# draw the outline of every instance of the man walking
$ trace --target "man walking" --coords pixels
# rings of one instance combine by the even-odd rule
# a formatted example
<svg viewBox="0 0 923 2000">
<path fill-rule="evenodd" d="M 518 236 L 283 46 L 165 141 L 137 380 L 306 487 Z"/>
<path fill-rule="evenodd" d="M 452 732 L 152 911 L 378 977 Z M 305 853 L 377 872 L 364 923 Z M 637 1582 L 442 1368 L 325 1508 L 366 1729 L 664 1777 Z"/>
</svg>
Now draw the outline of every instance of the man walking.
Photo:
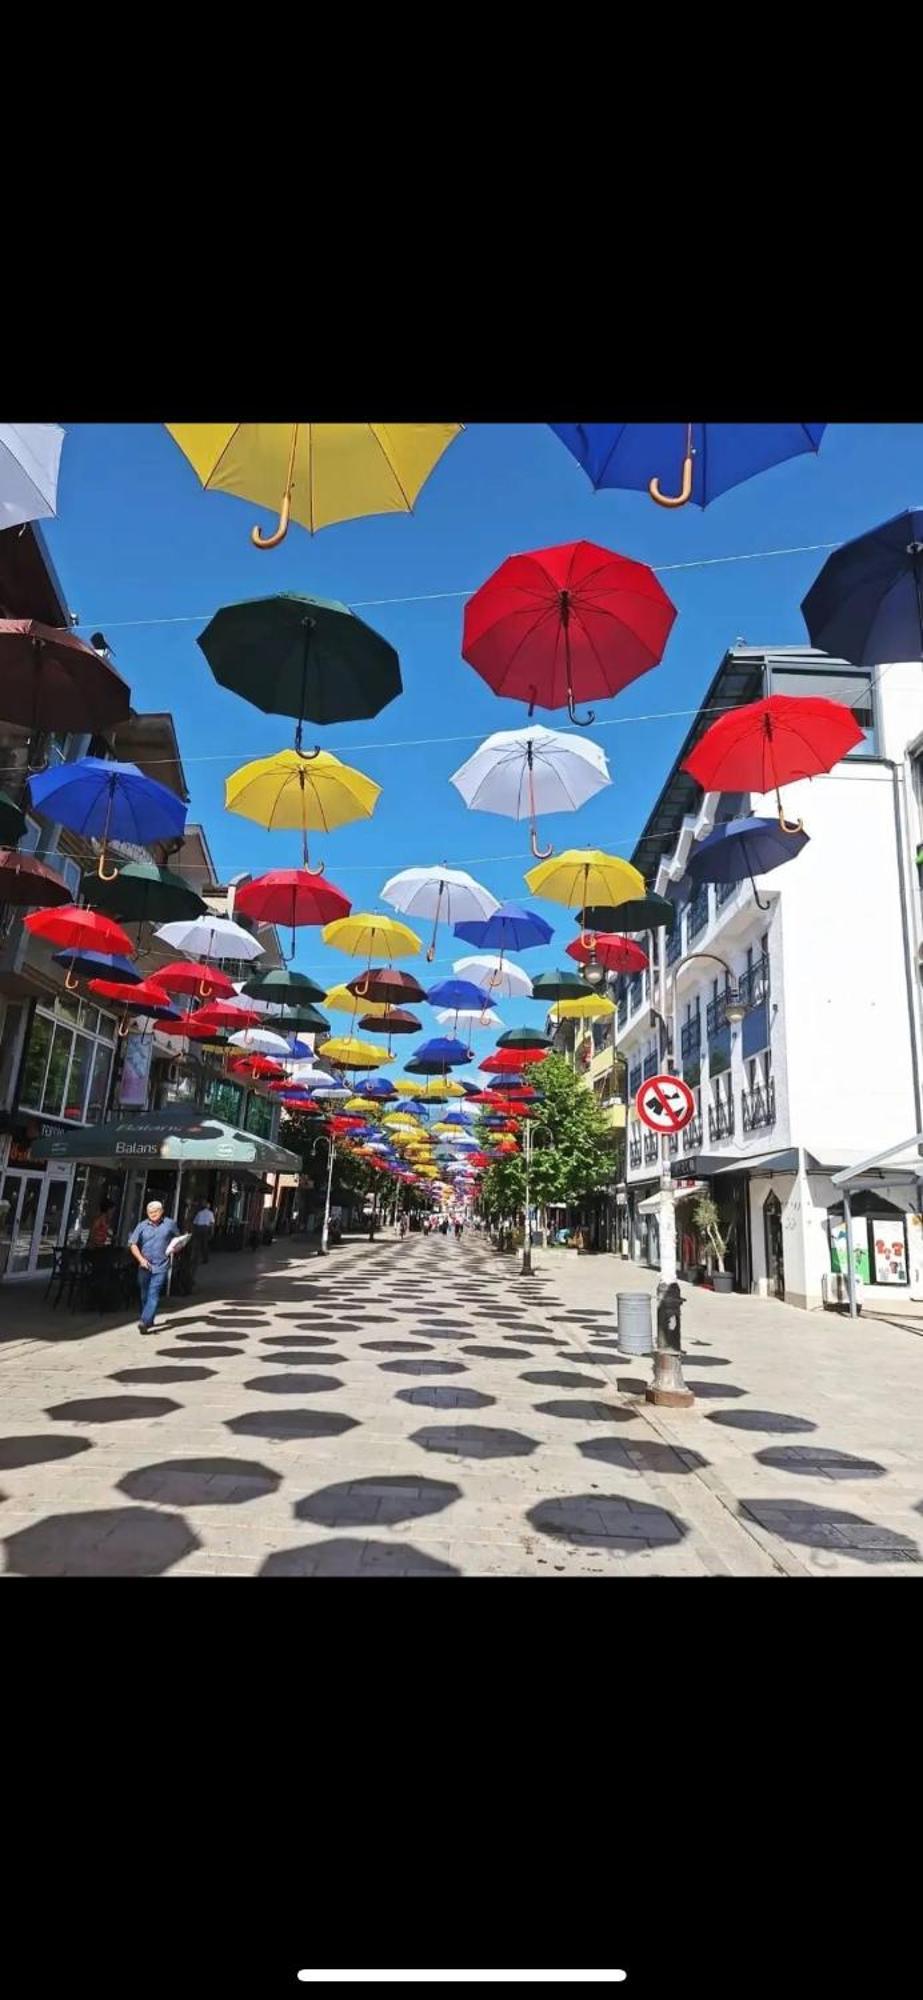
<svg viewBox="0 0 923 2000">
<path fill-rule="evenodd" d="M 209 1204 L 205 1202 L 195 1214 L 192 1226 L 193 1241 L 196 1248 L 197 1260 L 205 1264 L 209 1261 L 210 1245 L 215 1227 L 215 1216 Z"/>
<path fill-rule="evenodd" d="M 169 1272 L 169 1245 L 179 1234 L 176 1223 L 164 1216 L 163 1203 L 152 1198 L 146 1205 L 146 1219 L 137 1225 L 129 1240 L 129 1249 L 139 1268 L 139 1284 L 141 1312 L 137 1327 L 145 1335 L 153 1330 L 157 1308 Z"/>
</svg>

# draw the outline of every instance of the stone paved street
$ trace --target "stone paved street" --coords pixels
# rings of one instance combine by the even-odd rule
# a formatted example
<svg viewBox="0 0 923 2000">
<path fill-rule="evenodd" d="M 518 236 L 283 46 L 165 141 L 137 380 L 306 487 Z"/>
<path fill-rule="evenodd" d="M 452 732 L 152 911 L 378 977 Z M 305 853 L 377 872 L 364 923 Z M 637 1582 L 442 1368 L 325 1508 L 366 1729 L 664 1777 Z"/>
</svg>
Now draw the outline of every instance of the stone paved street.
<svg viewBox="0 0 923 2000">
<path fill-rule="evenodd" d="M 73 1333 L 49 1313 L 44 1338 L 9 1339 L 0 1349 L 0 1526 L 6 1575 L 535 1575 L 792 1576 L 923 1572 L 923 1327 L 807 1314 L 768 1301 L 690 1294 L 683 1321 L 687 1376 L 698 1400 L 690 1412 L 655 1411 L 642 1402 L 651 1363 L 624 1361 L 614 1346 L 616 1289 L 654 1288 L 654 1276 L 614 1259 L 538 1254 L 532 1281 L 470 1232 L 461 1244 L 435 1236 L 347 1243 L 324 1262 L 297 1252 L 253 1266 L 226 1258 L 215 1295 L 174 1303 L 149 1339 L 132 1322 Z"/>
</svg>

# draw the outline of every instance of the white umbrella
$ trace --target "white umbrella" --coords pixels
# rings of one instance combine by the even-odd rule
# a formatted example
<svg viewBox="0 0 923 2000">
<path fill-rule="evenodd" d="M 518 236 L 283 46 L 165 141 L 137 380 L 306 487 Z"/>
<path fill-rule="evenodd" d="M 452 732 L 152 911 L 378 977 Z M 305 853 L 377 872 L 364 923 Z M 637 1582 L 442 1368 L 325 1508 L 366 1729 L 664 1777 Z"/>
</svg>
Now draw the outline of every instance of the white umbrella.
<svg viewBox="0 0 923 2000">
<path fill-rule="evenodd" d="M 352 1096 L 352 1088 L 341 1084 L 319 1065 L 307 1062 L 298 1062 L 288 1067 L 288 1078 L 293 1084 L 320 1092 L 333 1093 L 341 1092 L 347 1096 Z"/>
<path fill-rule="evenodd" d="M 156 929 L 155 936 L 174 949 L 195 958 L 247 961 L 263 955 L 263 948 L 248 930 L 228 919 L 205 915 L 194 919 L 171 922 Z"/>
<path fill-rule="evenodd" d="M 266 1030 L 248 1029 L 231 1035 L 228 1042 L 232 1046 L 265 1055 L 278 1055 L 284 1058 L 289 1056 L 290 1052 L 287 1040 L 281 1036 Z"/>
<path fill-rule="evenodd" d="M 238 983 L 233 994 L 224 1000 L 223 1004 L 232 1007 L 238 1007 L 244 1011 L 262 1014 L 280 1014 L 280 1009 L 278 1004 L 266 1000 L 247 996 L 244 992 L 242 986 Z"/>
<path fill-rule="evenodd" d="M 532 997 L 532 981 L 528 974 L 519 967 L 506 961 L 497 955 L 466 957 L 452 963 L 455 974 L 469 978 L 486 990 L 495 998 Z"/>
<path fill-rule="evenodd" d="M 532 850 L 537 859 L 549 858 L 554 848 L 539 848 L 536 821 L 538 813 L 574 811 L 611 782 L 605 753 L 600 747 L 580 737 L 527 724 L 519 730 L 493 733 L 450 779 L 469 808 L 486 811 L 518 820 L 530 819 Z"/>
<path fill-rule="evenodd" d="M 412 868 L 401 871 L 386 883 L 381 893 L 382 899 L 403 913 L 419 919 L 433 917 L 433 938 L 426 957 L 430 963 L 434 960 L 436 928 L 440 921 L 450 924 L 487 919 L 500 907 L 492 893 L 467 874 L 438 864 L 431 867 Z"/>
<path fill-rule="evenodd" d="M 480 1027 L 487 1028 L 495 1026 L 502 1026 L 502 1020 L 495 1010 L 488 1008 L 482 1012 L 474 1009 L 454 1010 L 449 1008 L 437 1011 L 436 1019 L 440 1025 L 455 1023 L 472 1031 Z"/>
<path fill-rule="evenodd" d="M 56 511 L 58 471 L 64 432 L 57 424 L 5 424 L 0 424 L 0 530 L 54 516 Z"/>
</svg>

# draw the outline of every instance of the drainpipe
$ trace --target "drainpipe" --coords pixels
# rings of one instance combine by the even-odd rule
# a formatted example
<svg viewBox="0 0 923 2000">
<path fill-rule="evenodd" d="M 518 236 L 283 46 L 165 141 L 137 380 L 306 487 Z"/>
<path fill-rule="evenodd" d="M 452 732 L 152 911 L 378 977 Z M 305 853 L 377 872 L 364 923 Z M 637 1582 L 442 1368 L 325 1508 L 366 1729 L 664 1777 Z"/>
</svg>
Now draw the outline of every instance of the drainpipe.
<svg viewBox="0 0 923 2000">
<path fill-rule="evenodd" d="M 906 853 L 901 806 L 901 786 L 902 768 L 895 760 L 886 759 L 892 778 L 892 790 L 902 929 L 906 991 L 907 997 L 916 1131 L 923 1130 L 923 1108 L 918 1041 L 918 992 L 907 898 Z"/>
</svg>

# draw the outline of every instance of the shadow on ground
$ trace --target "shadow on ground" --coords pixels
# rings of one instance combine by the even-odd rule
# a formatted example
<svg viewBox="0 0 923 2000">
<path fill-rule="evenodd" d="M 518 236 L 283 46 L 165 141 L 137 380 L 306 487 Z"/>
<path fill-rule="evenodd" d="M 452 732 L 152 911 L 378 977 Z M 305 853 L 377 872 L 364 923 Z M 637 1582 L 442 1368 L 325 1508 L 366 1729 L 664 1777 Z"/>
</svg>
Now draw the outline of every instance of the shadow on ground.
<svg viewBox="0 0 923 2000">
<path fill-rule="evenodd" d="M 165 1461 L 131 1471 L 117 1482 L 117 1489 L 133 1500 L 166 1503 L 180 1508 L 219 1504 L 237 1504 L 262 1497 L 277 1490 L 281 1483 L 281 1476 L 259 1463 L 240 1459 L 203 1458 Z"/>
<path fill-rule="evenodd" d="M 279 1552 L 269 1557 L 258 1572 L 259 1576 L 457 1576 L 462 1574 L 456 1567 L 405 1544 L 354 1540 L 343 1538 Z"/>
<path fill-rule="evenodd" d="M 906 1535 L 852 1513 L 794 1499 L 770 1500 L 759 1498 L 739 1501 L 739 1512 L 750 1517 L 781 1540 L 848 1556 L 871 1565 L 898 1560 L 921 1562 L 920 1546 Z"/>
<path fill-rule="evenodd" d="M 5 1541 L 6 1567 L 12 1574 L 42 1576 L 149 1576 L 163 1574 L 201 1545 L 182 1516 L 139 1507 L 124 1508 L 54 1515 L 12 1535 Z"/>
<path fill-rule="evenodd" d="M 297 1502 L 294 1509 L 296 1519 L 327 1527 L 393 1524 L 441 1512 L 461 1497 L 461 1489 L 454 1484 L 404 1475 L 392 1475 L 340 1483 L 321 1489 Z"/>
<path fill-rule="evenodd" d="M 586 1494 L 545 1500 L 529 1511 L 527 1519 L 540 1532 L 577 1546 L 599 1546 L 635 1552 L 642 1546 L 661 1546 L 679 1543 L 688 1533 L 687 1526 L 665 1510 L 643 1501 L 635 1502 L 618 1495 Z"/>
</svg>

